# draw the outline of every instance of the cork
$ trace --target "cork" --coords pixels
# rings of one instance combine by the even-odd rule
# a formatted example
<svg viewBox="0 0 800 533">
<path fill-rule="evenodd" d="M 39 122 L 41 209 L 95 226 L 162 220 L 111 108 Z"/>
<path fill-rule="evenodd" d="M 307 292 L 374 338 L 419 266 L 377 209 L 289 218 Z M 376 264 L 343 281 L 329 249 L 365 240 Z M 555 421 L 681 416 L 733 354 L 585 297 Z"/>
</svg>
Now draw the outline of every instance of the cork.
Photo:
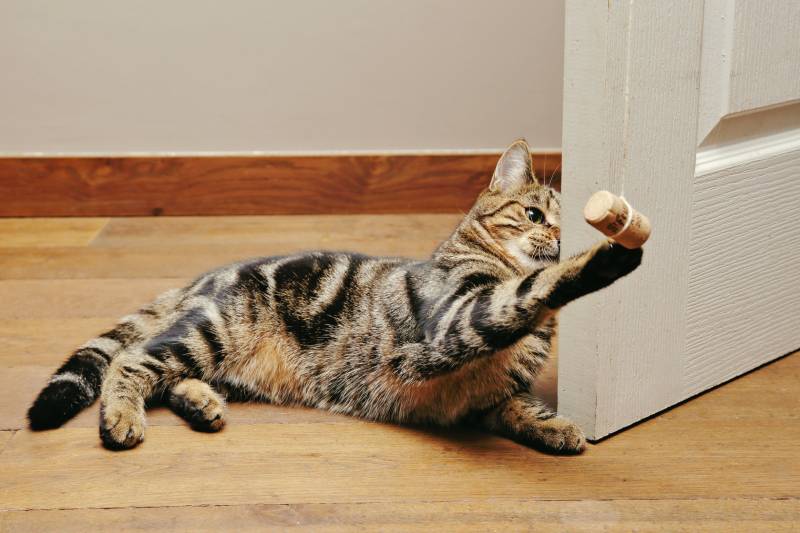
<svg viewBox="0 0 800 533">
<path fill-rule="evenodd" d="M 631 207 L 631 219 L 629 225 L 625 227 L 629 215 L 628 210 L 629 205 L 619 197 L 607 191 L 598 191 L 590 197 L 584 208 L 584 217 L 588 223 L 613 240 L 628 249 L 640 248 L 650 236 L 651 227 L 649 219 Z"/>
</svg>

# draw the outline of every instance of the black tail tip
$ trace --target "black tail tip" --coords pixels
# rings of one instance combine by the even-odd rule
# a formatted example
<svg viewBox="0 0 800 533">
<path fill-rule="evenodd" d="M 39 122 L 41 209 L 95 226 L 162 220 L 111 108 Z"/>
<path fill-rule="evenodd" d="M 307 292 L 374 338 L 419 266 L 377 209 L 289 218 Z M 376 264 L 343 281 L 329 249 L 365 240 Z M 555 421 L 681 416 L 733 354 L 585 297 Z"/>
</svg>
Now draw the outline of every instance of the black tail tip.
<svg viewBox="0 0 800 533">
<path fill-rule="evenodd" d="M 33 431 L 38 431 L 58 428 L 86 407 L 92 403 L 94 397 L 87 397 L 87 391 L 77 383 L 72 381 L 64 380 L 48 384 L 40 393 L 28 411 L 29 426 Z"/>
</svg>

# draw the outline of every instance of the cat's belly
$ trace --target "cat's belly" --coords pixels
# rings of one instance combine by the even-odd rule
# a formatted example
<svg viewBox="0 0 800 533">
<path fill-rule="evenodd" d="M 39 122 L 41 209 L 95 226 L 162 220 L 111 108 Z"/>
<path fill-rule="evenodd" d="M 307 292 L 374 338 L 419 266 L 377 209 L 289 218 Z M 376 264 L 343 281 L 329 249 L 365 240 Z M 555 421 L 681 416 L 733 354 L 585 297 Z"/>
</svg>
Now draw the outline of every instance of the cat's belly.
<svg viewBox="0 0 800 533">
<path fill-rule="evenodd" d="M 278 404 L 305 403 L 303 381 L 296 364 L 298 353 L 297 347 L 279 337 L 270 337 L 261 340 L 253 346 L 243 350 L 241 354 L 226 361 L 223 377 L 225 381 L 246 389 L 266 400 Z"/>
</svg>

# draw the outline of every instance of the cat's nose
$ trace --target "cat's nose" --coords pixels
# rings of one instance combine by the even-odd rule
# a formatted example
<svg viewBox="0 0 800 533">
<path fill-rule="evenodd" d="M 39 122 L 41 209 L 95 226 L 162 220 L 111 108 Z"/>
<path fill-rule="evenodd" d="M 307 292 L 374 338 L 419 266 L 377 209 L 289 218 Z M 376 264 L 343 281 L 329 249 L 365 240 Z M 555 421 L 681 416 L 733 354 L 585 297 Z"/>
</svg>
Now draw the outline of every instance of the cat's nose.
<svg viewBox="0 0 800 533">
<path fill-rule="evenodd" d="M 553 226 L 551 229 L 552 233 L 554 238 L 560 241 L 560 226 Z"/>
</svg>

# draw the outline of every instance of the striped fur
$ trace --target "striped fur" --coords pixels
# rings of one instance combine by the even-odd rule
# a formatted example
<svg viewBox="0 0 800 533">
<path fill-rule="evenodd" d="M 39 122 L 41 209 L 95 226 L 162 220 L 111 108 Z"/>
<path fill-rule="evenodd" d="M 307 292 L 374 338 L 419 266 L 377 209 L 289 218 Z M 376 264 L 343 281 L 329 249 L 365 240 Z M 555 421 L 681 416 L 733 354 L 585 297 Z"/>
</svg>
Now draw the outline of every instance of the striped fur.
<svg viewBox="0 0 800 533">
<path fill-rule="evenodd" d="M 57 427 L 100 396 L 101 402 L 100 436 L 109 449 L 131 448 L 144 438 L 146 400 L 165 396 L 172 408 L 195 428 L 210 432 L 222 428 L 225 397 L 311 406 L 374 420 L 445 425 L 468 420 L 531 445 L 567 453 L 583 449 L 584 437 L 575 425 L 551 412 L 530 394 L 531 383 L 550 352 L 555 310 L 576 298 L 606 286 L 638 266 L 642 250 L 631 251 L 602 242 L 583 254 L 558 262 L 559 228 L 559 194 L 537 183 L 532 175 L 527 145 L 518 141 L 503 155 L 491 184 L 447 241 L 426 261 L 368 257 L 352 253 L 320 252 L 254 259 L 205 274 L 183 289 L 170 291 L 134 315 L 124 318 L 116 328 L 83 345 L 54 375 L 28 412 L 32 429 Z"/>
</svg>

